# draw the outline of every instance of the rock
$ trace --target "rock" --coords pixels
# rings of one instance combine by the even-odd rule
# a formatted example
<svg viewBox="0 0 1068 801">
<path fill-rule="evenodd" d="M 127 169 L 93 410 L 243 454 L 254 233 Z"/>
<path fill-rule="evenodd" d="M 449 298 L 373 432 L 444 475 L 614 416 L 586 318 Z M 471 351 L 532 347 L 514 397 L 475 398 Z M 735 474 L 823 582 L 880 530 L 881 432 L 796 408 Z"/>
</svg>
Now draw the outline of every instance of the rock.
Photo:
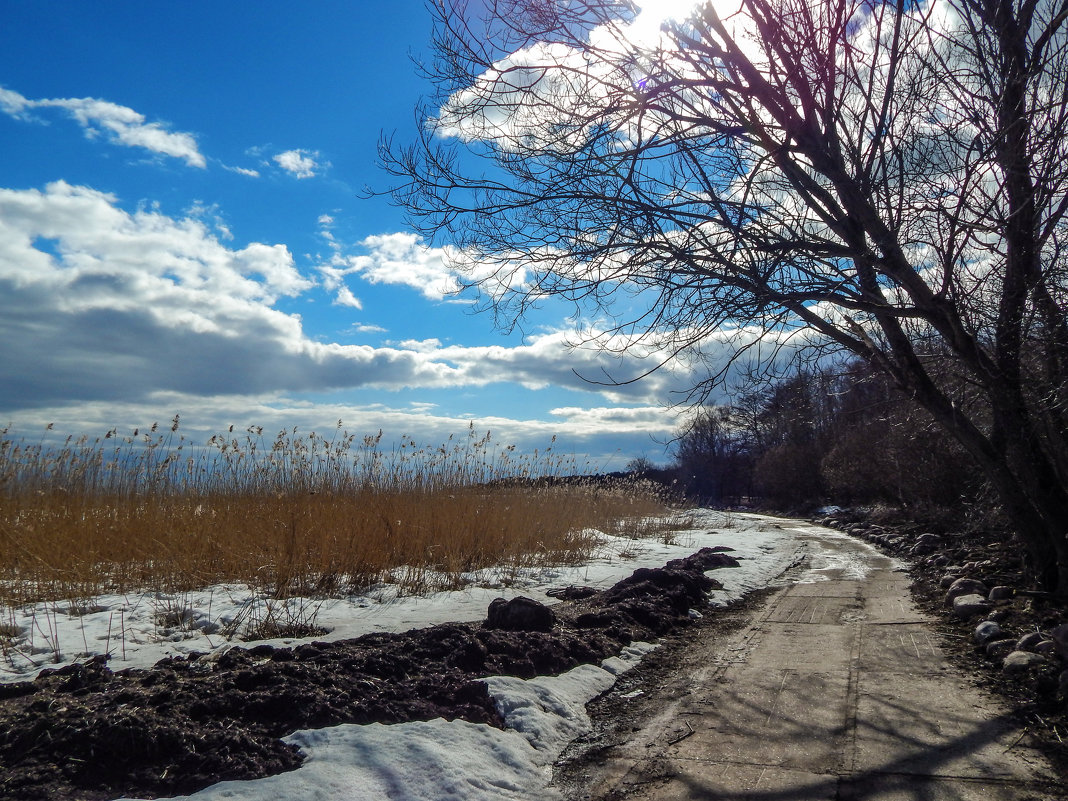
<svg viewBox="0 0 1068 801">
<path fill-rule="evenodd" d="M 1058 690 L 1059 675 L 1061 671 L 1060 666 L 1050 663 L 1048 661 L 1038 667 L 1034 672 L 1034 678 L 1032 686 L 1037 695 L 1044 696 L 1054 696 Z"/>
<path fill-rule="evenodd" d="M 1003 630 L 997 622 L 987 620 L 978 624 L 973 633 L 973 638 L 976 643 L 980 645 L 984 645 L 995 640 L 1002 639 Z"/>
<path fill-rule="evenodd" d="M 1068 699 L 1068 670 L 1065 670 L 1060 673 L 1058 687 L 1058 694 L 1063 698 Z"/>
<path fill-rule="evenodd" d="M 988 600 L 995 601 L 1012 598 L 1015 594 L 1015 589 L 1007 586 L 995 586 L 989 591 Z"/>
<path fill-rule="evenodd" d="M 952 600 L 952 610 L 954 615 L 963 619 L 984 615 L 991 611 L 993 605 L 982 595 L 971 594 L 958 596 Z"/>
<path fill-rule="evenodd" d="M 910 552 L 915 555 L 925 555 L 932 554 L 941 547 L 942 542 L 941 538 L 933 534 L 927 533 L 920 536 L 911 547 Z"/>
<path fill-rule="evenodd" d="M 1002 659 L 1015 650 L 1014 644 L 1010 638 L 1003 640 L 997 640 L 987 643 L 984 650 L 988 657 L 994 659 Z"/>
<path fill-rule="evenodd" d="M 1036 646 L 1048 638 L 1040 632 L 1034 631 L 1020 637 L 1016 644 L 1015 650 L 1026 651 L 1035 651 Z"/>
<path fill-rule="evenodd" d="M 549 607 L 535 600 L 522 596 L 508 600 L 501 598 L 494 599 L 488 607 L 488 616 L 483 628 L 510 631 L 537 631 L 546 632 L 551 630 L 556 621 L 555 615 Z"/>
<path fill-rule="evenodd" d="M 953 607 L 956 598 L 967 595 L 980 595 L 984 602 L 989 591 L 987 586 L 982 582 L 978 580 L 969 578 L 957 578 L 948 588 L 945 598 L 945 605 L 948 607 Z"/>
<path fill-rule="evenodd" d="M 1054 651 L 1063 660 L 1068 661 L 1068 624 L 1061 624 L 1051 630 L 1051 636 L 1054 643 Z"/>
<path fill-rule="evenodd" d="M 1040 642 L 1033 648 L 1034 652 L 1048 658 L 1055 656 L 1055 643 L 1051 640 L 1046 639 Z"/>
<path fill-rule="evenodd" d="M 1008 674 L 1017 674 L 1022 673 L 1046 663 L 1045 659 L 1037 654 L 1025 651 L 1012 651 L 1004 659 L 1002 670 Z"/>
<path fill-rule="evenodd" d="M 955 572 L 948 572 L 940 579 L 940 587 L 943 589 L 947 589 L 959 578 L 959 574 Z"/>
</svg>

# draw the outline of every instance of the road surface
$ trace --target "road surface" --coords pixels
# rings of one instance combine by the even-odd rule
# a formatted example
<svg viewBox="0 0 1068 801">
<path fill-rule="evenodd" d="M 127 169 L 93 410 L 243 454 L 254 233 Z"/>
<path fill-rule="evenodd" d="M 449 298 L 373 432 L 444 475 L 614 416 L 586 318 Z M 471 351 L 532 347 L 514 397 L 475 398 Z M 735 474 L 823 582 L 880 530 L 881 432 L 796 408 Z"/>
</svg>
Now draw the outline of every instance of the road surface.
<svg viewBox="0 0 1068 801">
<path fill-rule="evenodd" d="M 795 533 L 807 559 L 753 614 L 750 622 L 728 636 L 700 636 L 683 650 L 678 668 L 661 675 L 661 682 L 630 693 L 640 711 L 618 717 L 571 754 L 562 791 L 570 799 L 782 801 L 1042 801 L 1068 798 L 1068 786 L 999 702 L 981 692 L 946 659 L 928 619 L 910 602 L 909 578 L 899 564 L 865 544 L 830 529 L 793 521 L 781 524 Z"/>
</svg>

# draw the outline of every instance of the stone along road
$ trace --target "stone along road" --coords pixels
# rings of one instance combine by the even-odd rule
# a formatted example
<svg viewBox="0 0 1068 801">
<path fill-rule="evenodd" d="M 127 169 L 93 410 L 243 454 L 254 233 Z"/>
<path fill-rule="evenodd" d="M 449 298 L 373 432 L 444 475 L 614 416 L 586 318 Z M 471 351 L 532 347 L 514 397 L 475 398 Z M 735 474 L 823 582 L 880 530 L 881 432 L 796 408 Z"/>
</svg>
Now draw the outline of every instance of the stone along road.
<svg viewBox="0 0 1068 801">
<path fill-rule="evenodd" d="M 905 801 L 1018 801 L 1068 798 L 1068 786 L 998 702 L 982 693 L 946 661 L 927 619 L 911 604 L 908 577 L 895 562 L 863 543 L 822 527 L 785 521 L 807 554 L 805 568 L 755 612 L 750 624 L 726 638 L 699 640 L 686 648 L 685 666 L 661 686 L 644 688 L 644 709 L 653 711 L 633 721 L 627 737 L 597 744 L 598 758 L 584 760 L 580 785 L 567 788 L 571 799 L 729 799 L 733 801 Z"/>
</svg>

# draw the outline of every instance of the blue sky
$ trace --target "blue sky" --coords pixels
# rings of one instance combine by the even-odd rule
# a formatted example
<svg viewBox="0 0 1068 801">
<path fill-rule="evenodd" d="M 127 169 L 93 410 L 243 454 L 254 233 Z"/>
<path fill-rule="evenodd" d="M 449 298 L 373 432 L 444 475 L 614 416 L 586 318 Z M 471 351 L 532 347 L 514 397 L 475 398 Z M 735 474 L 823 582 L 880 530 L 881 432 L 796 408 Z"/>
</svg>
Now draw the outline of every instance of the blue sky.
<svg viewBox="0 0 1068 801">
<path fill-rule="evenodd" d="M 576 323 L 563 308 L 549 307 L 510 335 L 494 328 L 492 316 L 473 313 L 471 299 L 445 294 L 453 284 L 441 254 L 406 229 L 402 212 L 383 199 L 360 196 L 364 186 L 385 187 L 389 178 L 376 167 L 376 144 L 382 131 L 412 136 L 419 97 L 430 93 L 411 58 L 429 57 L 430 18 L 420 0 L 321 0 L 313 4 L 184 2 L 179 4 L 55 2 L 6 3 L 0 16 L 0 382 L 0 422 L 31 438 L 48 422 L 62 432 L 100 434 L 114 426 L 126 431 L 181 414 L 185 433 L 195 439 L 230 425 L 330 429 L 340 418 L 348 430 L 436 444 L 470 423 L 524 449 L 544 447 L 555 434 L 558 448 L 613 470 L 640 453 L 660 460 L 679 413 L 664 406 L 687 381 L 685 371 L 666 371 L 626 388 L 595 387 L 576 375 L 598 376 L 602 368 L 627 378 L 638 368 L 591 350 L 569 349 Z"/>
</svg>

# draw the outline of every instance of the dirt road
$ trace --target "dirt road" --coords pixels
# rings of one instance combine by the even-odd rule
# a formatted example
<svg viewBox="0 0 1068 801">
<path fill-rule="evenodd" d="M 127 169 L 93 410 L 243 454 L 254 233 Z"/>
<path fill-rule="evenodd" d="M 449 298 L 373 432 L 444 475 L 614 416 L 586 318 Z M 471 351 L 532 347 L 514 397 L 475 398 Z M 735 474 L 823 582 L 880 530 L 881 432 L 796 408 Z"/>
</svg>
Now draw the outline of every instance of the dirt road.
<svg viewBox="0 0 1068 801">
<path fill-rule="evenodd" d="M 733 801 L 1001 801 L 1049 801 L 1068 797 L 1063 779 L 1002 707 L 949 665 L 927 620 L 910 601 L 908 576 L 892 561 L 865 544 L 826 528 L 790 523 L 807 555 L 804 564 L 753 610 L 733 613 L 738 627 L 725 636 L 721 626 L 697 627 L 693 642 L 674 644 L 675 654 L 630 683 L 620 685 L 594 709 L 595 732 L 569 751 L 556 773 L 558 786 L 568 799 L 729 799 Z"/>
</svg>

